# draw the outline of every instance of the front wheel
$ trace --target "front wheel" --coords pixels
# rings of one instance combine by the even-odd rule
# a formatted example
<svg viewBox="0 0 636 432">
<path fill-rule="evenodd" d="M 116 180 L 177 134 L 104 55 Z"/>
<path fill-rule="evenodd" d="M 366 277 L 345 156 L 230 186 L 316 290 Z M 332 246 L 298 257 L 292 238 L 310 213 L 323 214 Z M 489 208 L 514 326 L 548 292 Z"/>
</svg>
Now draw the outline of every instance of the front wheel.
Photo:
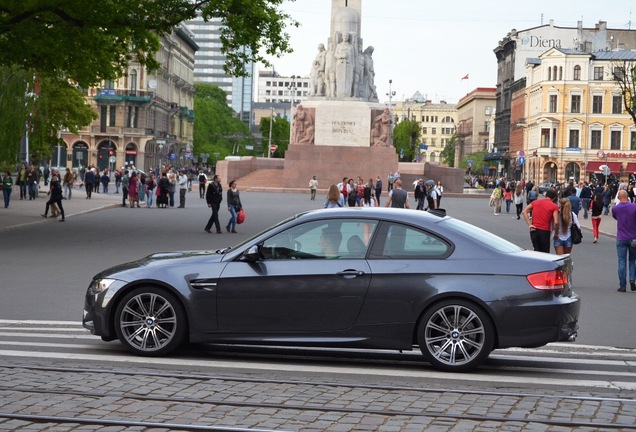
<svg viewBox="0 0 636 432">
<path fill-rule="evenodd" d="M 164 355 L 178 348 L 183 342 L 186 336 L 186 315 L 181 304 L 174 295 L 163 289 L 155 287 L 141 287 L 133 290 L 122 299 L 115 312 L 115 328 L 118 338 L 126 348 L 134 353 L 149 356 L 159 356 Z"/>
<path fill-rule="evenodd" d="M 494 327 L 485 311 L 473 303 L 458 299 L 449 299 L 433 305 L 424 315 L 419 326 L 417 336 L 419 346 L 426 360 L 435 368 L 439 370 L 453 372 L 464 372 L 472 370 L 478 366 L 488 357 L 494 346 Z"/>
</svg>

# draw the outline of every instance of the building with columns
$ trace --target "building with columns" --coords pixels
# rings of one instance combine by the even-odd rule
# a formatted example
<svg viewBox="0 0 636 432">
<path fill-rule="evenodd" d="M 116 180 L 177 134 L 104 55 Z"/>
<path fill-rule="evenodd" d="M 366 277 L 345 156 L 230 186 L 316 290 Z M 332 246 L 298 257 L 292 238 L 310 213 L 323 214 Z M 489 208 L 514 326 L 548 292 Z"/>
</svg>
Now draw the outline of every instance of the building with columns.
<svg viewBox="0 0 636 432">
<path fill-rule="evenodd" d="M 61 165 L 74 168 L 95 165 L 99 170 L 133 166 L 144 171 L 161 164 L 187 165 L 191 163 L 194 116 L 194 88 L 193 84 L 194 54 L 198 48 L 187 28 L 181 24 L 169 35 L 161 38 L 161 47 L 156 56 L 162 67 L 158 70 L 150 72 L 142 65 L 134 61 L 130 62 L 122 77 L 114 81 L 104 81 L 100 87 L 89 88 L 86 92 L 86 100 L 99 116 L 93 123 L 80 130 L 78 134 L 62 131 L 61 136 L 64 144 L 61 150 Z"/>
<path fill-rule="evenodd" d="M 605 165 L 610 169 L 607 180 L 634 180 L 636 171 L 636 128 L 630 115 L 625 111 L 622 90 L 614 78 L 617 68 L 626 65 L 630 69 L 636 65 L 636 52 L 619 50 L 590 53 L 575 50 L 551 48 L 536 59 L 528 59 L 526 69 L 526 88 L 518 91 L 516 96 L 525 99 L 525 117 L 516 118 L 515 126 L 523 130 L 526 178 L 531 178 L 538 182 L 565 182 L 571 179 L 578 181 L 586 180 L 603 183 L 607 178 L 601 167 Z"/>
</svg>

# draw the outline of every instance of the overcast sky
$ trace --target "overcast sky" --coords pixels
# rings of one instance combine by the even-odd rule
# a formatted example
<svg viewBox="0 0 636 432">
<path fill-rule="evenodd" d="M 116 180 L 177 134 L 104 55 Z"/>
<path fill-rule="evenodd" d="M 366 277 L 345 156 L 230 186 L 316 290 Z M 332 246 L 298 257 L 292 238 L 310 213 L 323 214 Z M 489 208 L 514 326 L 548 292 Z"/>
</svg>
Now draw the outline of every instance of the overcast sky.
<svg viewBox="0 0 636 432">
<path fill-rule="evenodd" d="M 389 80 L 393 80 L 391 90 L 396 92 L 395 100 L 409 99 L 417 90 L 435 102 L 443 100 L 453 104 L 475 87 L 495 87 L 497 66 L 493 51 L 511 29 L 522 30 L 546 24 L 552 19 L 557 27 L 577 27 L 577 21 L 582 21 L 584 27 L 593 27 L 600 20 L 607 21 L 608 28 L 628 29 L 632 20 L 632 6 L 636 6 L 636 0 L 523 0 L 443 0 L 362 0 L 362 35 L 364 46 L 374 45 L 375 82 L 381 102 L 388 100 Z M 283 9 L 302 24 L 300 28 L 289 29 L 294 53 L 272 61 L 277 72 L 284 76 L 299 75 L 308 76 L 318 43 L 326 44 L 329 34 L 332 0 L 298 0 L 284 3 Z M 468 73 L 469 80 L 461 80 Z M 636 29 L 636 24 L 631 24 L 631 29 Z"/>
</svg>

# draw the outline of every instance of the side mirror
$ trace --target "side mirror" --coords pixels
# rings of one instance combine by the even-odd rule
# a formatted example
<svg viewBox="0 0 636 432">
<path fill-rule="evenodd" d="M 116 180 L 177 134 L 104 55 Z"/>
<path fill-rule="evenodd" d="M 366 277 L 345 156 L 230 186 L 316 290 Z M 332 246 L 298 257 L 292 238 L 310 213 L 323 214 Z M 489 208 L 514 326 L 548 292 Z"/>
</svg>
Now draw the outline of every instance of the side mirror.
<svg viewBox="0 0 636 432">
<path fill-rule="evenodd" d="M 258 260 L 259 258 L 259 248 L 256 244 L 250 247 L 250 248 L 243 252 L 242 257 L 243 260 L 248 261 L 254 262 Z"/>
</svg>

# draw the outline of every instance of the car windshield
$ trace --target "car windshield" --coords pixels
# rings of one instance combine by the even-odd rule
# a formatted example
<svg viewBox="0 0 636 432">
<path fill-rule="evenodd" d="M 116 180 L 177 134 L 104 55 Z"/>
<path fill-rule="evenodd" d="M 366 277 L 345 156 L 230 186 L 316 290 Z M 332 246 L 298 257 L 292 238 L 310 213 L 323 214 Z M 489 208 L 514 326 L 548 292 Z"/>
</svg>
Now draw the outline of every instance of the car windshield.
<svg viewBox="0 0 636 432">
<path fill-rule="evenodd" d="M 454 218 L 449 218 L 441 222 L 445 227 L 474 239 L 480 242 L 486 246 L 496 250 L 502 253 L 513 253 L 525 250 L 518 246 L 498 236 L 480 228 L 470 224 Z"/>
</svg>

